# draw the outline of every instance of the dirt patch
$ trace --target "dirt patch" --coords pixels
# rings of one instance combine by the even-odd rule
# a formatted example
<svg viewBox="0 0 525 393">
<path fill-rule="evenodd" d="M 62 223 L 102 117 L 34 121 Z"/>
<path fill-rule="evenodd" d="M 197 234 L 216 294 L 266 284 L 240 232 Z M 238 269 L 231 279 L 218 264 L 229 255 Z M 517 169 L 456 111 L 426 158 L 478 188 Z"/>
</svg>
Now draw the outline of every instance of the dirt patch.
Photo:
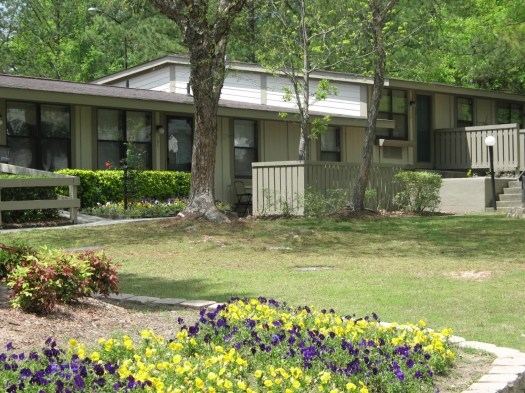
<svg viewBox="0 0 525 393">
<path fill-rule="evenodd" d="M 485 281 L 491 278 L 494 274 L 493 272 L 489 271 L 457 271 L 455 272 L 451 272 L 447 274 L 450 277 L 461 280 L 474 281 Z"/>
<path fill-rule="evenodd" d="M 139 339 L 141 330 L 152 329 L 158 334 L 168 339 L 174 337 L 179 330 L 178 318 L 182 317 L 187 324 L 193 324 L 198 318 L 198 311 L 182 308 L 149 306 L 90 298 L 86 298 L 74 304 L 58 306 L 54 312 L 44 315 L 29 314 L 10 307 L 7 288 L 0 286 L 0 353 L 5 350 L 7 343 L 11 342 L 16 349 L 21 351 L 34 350 L 41 348 L 47 338 L 51 337 L 61 346 L 66 346 L 70 338 L 74 338 L 87 345 L 96 345 L 100 337 L 111 337 L 117 334 L 126 334 Z"/>
</svg>

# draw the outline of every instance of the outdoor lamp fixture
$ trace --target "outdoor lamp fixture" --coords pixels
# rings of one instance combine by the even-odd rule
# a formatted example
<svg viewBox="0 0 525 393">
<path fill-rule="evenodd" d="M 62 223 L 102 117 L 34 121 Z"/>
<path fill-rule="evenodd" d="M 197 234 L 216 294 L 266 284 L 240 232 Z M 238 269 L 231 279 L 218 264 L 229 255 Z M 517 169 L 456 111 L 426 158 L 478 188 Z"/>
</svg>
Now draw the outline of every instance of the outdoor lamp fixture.
<svg viewBox="0 0 525 393">
<path fill-rule="evenodd" d="M 158 125 L 157 124 L 156 129 L 159 135 L 163 135 L 165 132 L 165 130 L 163 126 L 162 125 Z"/>
<path fill-rule="evenodd" d="M 491 178 L 492 196 L 493 208 L 495 212 L 497 209 L 496 205 L 496 201 L 495 180 L 494 167 L 493 148 L 496 143 L 496 140 L 494 136 L 490 135 L 485 138 L 485 143 L 487 147 L 488 145 L 489 151 L 490 170 Z"/>
<path fill-rule="evenodd" d="M 123 22 L 119 20 L 109 14 L 105 12 L 101 9 L 96 7 L 91 7 L 87 10 L 90 16 L 102 15 L 110 19 L 116 23 L 122 26 Z M 124 69 L 128 69 L 128 47 L 127 36 L 128 35 L 124 34 Z M 126 79 L 126 86 L 128 89 L 129 85 L 129 81 L 130 80 Z"/>
</svg>

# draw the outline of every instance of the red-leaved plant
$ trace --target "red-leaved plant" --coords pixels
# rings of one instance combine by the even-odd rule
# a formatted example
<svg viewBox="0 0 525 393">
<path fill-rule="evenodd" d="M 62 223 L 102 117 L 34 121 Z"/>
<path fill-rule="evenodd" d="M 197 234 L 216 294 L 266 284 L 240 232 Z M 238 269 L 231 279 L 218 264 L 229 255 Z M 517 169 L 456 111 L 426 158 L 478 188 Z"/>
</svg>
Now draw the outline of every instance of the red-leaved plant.
<svg viewBox="0 0 525 393">
<path fill-rule="evenodd" d="M 96 253 L 90 251 L 80 254 L 66 253 L 60 250 L 52 250 L 44 247 L 30 255 L 21 257 L 16 267 L 7 274 L 7 282 L 12 290 L 12 306 L 29 312 L 44 313 L 52 311 L 57 304 L 68 304 L 81 298 L 91 296 L 94 292 L 107 296 L 111 293 L 118 293 L 118 278 L 116 269 L 106 255 L 102 252 Z"/>
</svg>

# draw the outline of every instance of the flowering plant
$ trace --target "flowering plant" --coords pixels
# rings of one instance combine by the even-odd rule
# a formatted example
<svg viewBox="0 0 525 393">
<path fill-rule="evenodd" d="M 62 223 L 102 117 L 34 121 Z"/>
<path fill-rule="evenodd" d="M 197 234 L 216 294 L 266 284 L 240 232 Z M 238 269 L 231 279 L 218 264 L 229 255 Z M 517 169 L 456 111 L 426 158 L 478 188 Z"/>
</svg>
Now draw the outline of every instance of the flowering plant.
<svg viewBox="0 0 525 393">
<path fill-rule="evenodd" d="M 164 217 L 174 215 L 183 210 L 186 204 L 185 200 L 174 198 L 162 202 L 157 200 L 147 199 L 143 199 L 137 202 L 130 204 L 126 210 L 124 207 L 124 202 L 122 201 L 118 203 L 110 202 L 103 204 L 97 203 L 97 206 L 85 210 L 86 213 L 94 215 L 117 217 L 133 218 L 156 217 Z"/>
<path fill-rule="evenodd" d="M 371 317 L 339 316 L 332 310 L 317 310 L 312 307 L 289 307 L 273 300 L 259 299 L 235 299 L 212 310 L 203 309 L 196 324 L 187 327 L 179 318 L 180 331 L 173 340 L 166 340 L 150 330 L 143 331 L 137 343 L 129 336 L 99 340 L 99 348 L 89 354 L 84 345 L 71 339 L 67 353 L 71 360 L 86 366 L 86 371 L 72 382 L 92 387 L 103 379 L 107 386 L 126 387 L 127 391 L 136 389 L 159 393 L 166 392 L 229 392 L 266 393 L 321 392 L 336 393 L 349 392 L 364 393 L 385 392 L 398 393 L 433 392 L 438 391 L 433 383 L 432 376 L 443 372 L 452 365 L 455 356 L 448 339 L 452 332 L 449 328 L 438 333 L 427 328 L 424 322 L 406 325 L 381 323 L 375 313 Z M 0 380 L 8 387 L 16 385 L 14 376 L 5 381 L 0 372 Z M 96 389 L 92 391 L 121 391 Z"/>
</svg>

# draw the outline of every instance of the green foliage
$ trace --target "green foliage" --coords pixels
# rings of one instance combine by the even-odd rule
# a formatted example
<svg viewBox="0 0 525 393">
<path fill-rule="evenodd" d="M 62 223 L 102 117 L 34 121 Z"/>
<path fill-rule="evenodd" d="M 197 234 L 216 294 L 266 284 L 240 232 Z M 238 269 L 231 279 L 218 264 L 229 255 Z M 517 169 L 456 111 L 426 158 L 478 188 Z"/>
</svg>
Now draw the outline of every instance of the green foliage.
<svg viewBox="0 0 525 393">
<path fill-rule="evenodd" d="M 395 181 L 401 186 L 401 191 L 396 194 L 393 202 L 403 210 L 418 213 L 422 213 L 426 211 L 435 211 L 438 207 L 440 203 L 440 198 L 439 193 L 442 183 L 442 179 L 440 175 L 428 172 L 418 172 L 405 171 L 397 173 L 394 177 Z"/>
<path fill-rule="evenodd" d="M 106 296 L 108 296 L 113 293 L 119 293 L 118 289 L 119 281 L 117 271 L 118 265 L 114 265 L 109 257 L 104 252 L 96 252 L 92 250 L 89 250 L 76 256 L 87 265 L 91 275 L 88 284 L 88 289 L 90 293 L 97 293 Z"/>
<path fill-rule="evenodd" d="M 82 208 L 91 208 L 111 202 L 117 202 L 123 200 L 124 196 L 123 176 L 124 170 L 96 170 L 64 169 L 56 172 L 64 175 L 77 176 L 80 178 L 80 185 L 78 191 L 78 196 L 81 200 Z M 144 198 L 163 201 L 173 198 L 187 197 L 189 193 L 190 181 L 190 173 L 184 172 L 162 171 L 142 171 L 134 173 L 134 185 L 135 189 L 133 197 L 136 201 Z"/>
<path fill-rule="evenodd" d="M 43 200 L 56 199 L 57 194 L 54 187 L 15 187 L 11 188 L 3 188 L 1 196 L 3 201 Z M 33 209 L 29 210 L 22 210 L 2 211 L 2 221 L 6 223 L 15 222 L 26 222 L 42 220 L 58 217 L 58 209 Z M 1 178 L 18 179 L 27 178 L 27 176 L 19 175 L 8 175 L 4 174 L 0 176 Z"/>
<path fill-rule="evenodd" d="M 129 67 L 171 53 L 185 53 L 178 28 L 167 18 L 158 12 L 148 1 L 138 1 L 102 0 L 95 3 L 88 0 L 63 0 L 59 1 L 43 0 L 6 0 L 0 8 L 0 40 L 0 72 L 53 78 L 66 80 L 87 81 L 124 69 L 126 61 Z M 91 7 L 97 7 L 105 13 L 92 16 L 86 11 Z"/>
<path fill-rule="evenodd" d="M 321 217 L 330 215 L 340 211 L 349 204 L 349 195 L 347 190 L 339 189 L 327 190 L 325 194 L 320 193 L 310 188 L 311 189 L 306 190 L 304 200 L 304 215 L 307 217 Z"/>
<path fill-rule="evenodd" d="M 34 253 L 34 250 L 30 247 L 21 242 L 15 242 L 13 245 L 0 244 L 0 282 L 5 280 L 7 276 L 19 263 L 23 256 Z"/>
<path fill-rule="evenodd" d="M 143 200 L 137 201 L 130 205 L 125 210 L 123 201 L 118 203 L 111 203 L 101 204 L 92 208 L 88 208 L 84 211 L 89 214 L 114 218 L 139 218 L 164 217 L 173 216 L 182 211 L 186 205 L 186 201 L 179 199 L 172 199 L 161 202 L 157 200 Z"/>
<path fill-rule="evenodd" d="M 43 247 L 38 250 L 29 249 L 27 254 L 22 254 L 19 249 L 14 248 L 13 255 L 9 258 L 11 265 L 6 281 L 13 291 L 12 306 L 29 312 L 44 313 L 52 311 L 56 305 L 69 303 L 98 292 L 106 296 L 113 292 L 118 294 L 118 279 L 116 269 L 103 253 L 88 252 L 76 255 L 59 250 Z M 9 247 L 3 247 L 4 252 L 9 252 Z"/>
</svg>

